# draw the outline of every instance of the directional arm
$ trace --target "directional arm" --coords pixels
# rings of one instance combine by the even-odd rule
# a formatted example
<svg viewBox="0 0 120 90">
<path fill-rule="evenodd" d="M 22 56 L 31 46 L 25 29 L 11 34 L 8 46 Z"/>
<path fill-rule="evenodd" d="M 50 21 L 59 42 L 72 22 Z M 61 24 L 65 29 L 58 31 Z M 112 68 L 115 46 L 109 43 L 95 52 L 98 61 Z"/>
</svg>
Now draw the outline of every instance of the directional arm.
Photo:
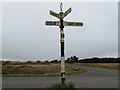
<svg viewBox="0 0 120 90">
<path fill-rule="evenodd" d="M 55 12 L 50 10 L 50 15 L 54 16 L 60 19 L 60 15 L 59 14 Z"/>
<path fill-rule="evenodd" d="M 63 26 L 83 26 L 83 22 L 71 22 L 63 21 Z M 45 25 L 50 26 L 60 26 L 60 24 L 61 26 L 60 21 L 47 21 L 46 20 Z"/>
<path fill-rule="evenodd" d="M 60 26 L 60 21 L 47 21 L 46 20 L 45 25 L 52 26 Z"/>
<path fill-rule="evenodd" d="M 63 15 L 62 17 L 64 18 L 66 16 L 71 12 L 71 8 L 69 8 Z"/>
<path fill-rule="evenodd" d="M 81 22 L 68 22 L 64 21 L 63 24 L 65 26 L 83 26 L 83 23 Z"/>
</svg>

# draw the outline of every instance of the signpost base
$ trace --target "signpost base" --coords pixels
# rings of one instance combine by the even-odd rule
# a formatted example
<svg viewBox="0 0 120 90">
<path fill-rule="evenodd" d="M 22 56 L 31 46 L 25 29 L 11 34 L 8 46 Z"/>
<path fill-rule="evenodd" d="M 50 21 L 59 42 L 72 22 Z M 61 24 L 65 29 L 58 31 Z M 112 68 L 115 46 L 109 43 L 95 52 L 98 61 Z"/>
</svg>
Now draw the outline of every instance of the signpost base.
<svg viewBox="0 0 120 90">
<path fill-rule="evenodd" d="M 61 78 L 62 84 L 65 84 L 65 78 Z"/>
<path fill-rule="evenodd" d="M 61 81 L 63 85 L 65 82 L 65 73 L 61 73 Z"/>
</svg>

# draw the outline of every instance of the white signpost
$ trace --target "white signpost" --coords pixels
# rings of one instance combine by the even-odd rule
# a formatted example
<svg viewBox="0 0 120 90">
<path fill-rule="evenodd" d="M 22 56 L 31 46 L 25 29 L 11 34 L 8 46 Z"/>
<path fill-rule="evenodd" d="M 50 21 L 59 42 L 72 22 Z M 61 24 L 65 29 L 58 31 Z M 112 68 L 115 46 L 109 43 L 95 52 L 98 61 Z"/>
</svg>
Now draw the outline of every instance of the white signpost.
<svg viewBox="0 0 120 90">
<path fill-rule="evenodd" d="M 67 16 L 71 11 L 71 8 L 70 8 L 65 12 L 66 13 L 62 12 L 62 8 L 63 6 L 61 2 L 60 7 L 61 12 L 59 14 L 50 10 L 50 15 L 51 15 L 58 18 L 59 19 L 61 20 L 59 21 L 47 21 L 46 20 L 45 25 L 50 26 L 59 26 L 60 30 L 60 34 L 61 38 L 60 37 L 61 49 L 61 79 L 62 83 L 65 83 L 65 62 L 64 47 L 64 37 L 65 37 L 63 28 L 65 27 L 63 26 L 83 26 L 83 23 L 81 22 L 68 22 L 63 20 L 63 18 Z"/>
</svg>

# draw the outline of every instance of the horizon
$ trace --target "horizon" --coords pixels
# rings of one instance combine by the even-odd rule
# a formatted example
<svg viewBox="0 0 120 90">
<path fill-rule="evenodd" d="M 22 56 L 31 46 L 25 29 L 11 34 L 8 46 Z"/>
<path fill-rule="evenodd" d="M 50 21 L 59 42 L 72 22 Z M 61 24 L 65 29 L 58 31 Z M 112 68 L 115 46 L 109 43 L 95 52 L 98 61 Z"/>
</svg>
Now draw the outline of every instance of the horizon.
<svg viewBox="0 0 120 90">
<path fill-rule="evenodd" d="M 10 60 L 10 59 L 0 59 L 0 61 L 52 61 L 52 60 L 58 60 L 59 61 L 60 59 L 52 59 L 52 60 L 40 60 L 40 59 L 37 59 L 37 60 Z M 116 59 L 116 58 L 120 58 L 119 56 L 118 57 L 86 57 L 86 58 L 80 58 L 78 57 L 78 60 L 84 60 L 84 59 L 92 59 L 92 58 L 115 58 Z M 65 60 L 67 60 L 67 58 Z M 68 58 L 70 58 L 68 57 Z"/>
</svg>

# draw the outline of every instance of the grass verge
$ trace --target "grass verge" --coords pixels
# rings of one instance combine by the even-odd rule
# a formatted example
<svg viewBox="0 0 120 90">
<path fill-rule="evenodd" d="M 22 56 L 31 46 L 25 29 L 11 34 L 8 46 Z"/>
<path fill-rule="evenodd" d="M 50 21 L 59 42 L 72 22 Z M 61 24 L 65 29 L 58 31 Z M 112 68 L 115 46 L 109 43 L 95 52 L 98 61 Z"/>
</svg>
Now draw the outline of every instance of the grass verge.
<svg viewBox="0 0 120 90">
<path fill-rule="evenodd" d="M 52 64 L 48 65 L 20 65 L 22 66 L 16 65 L 9 65 L 9 66 L 7 65 L 2 67 L 2 75 L 8 77 L 32 77 L 47 76 L 60 76 L 60 64 Z M 79 71 L 75 71 L 71 64 L 66 64 L 66 75 L 78 74 L 79 72 L 79 74 L 82 73 L 86 72 L 86 70 L 80 69 Z"/>
<path fill-rule="evenodd" d="M 59 89 L 63 88 L 67 88 L 74 89 L 75 88 L 75 84 L 72 82 L 66 82 L 68 83 L 60 84 L 62 83 L 57 83 L 50 87 L 48 88 L 53 88 L 54 89 L 55 88 Z"/>
<path fill-rule="evenodd" d="M 63 84 L 61 83 L 56 83 L 50 87 L 42 88 L 44 89 L 38 88 L 33 88 L 29 90 L 75 90 L 75 84 L 72 82 L 67 82 Z"/>
<path fill-rule="evenodd" d="M 117 63 L 115 64 L 110 63 L 112 64 L 107 63 L 109 64 L 105 63 L 107 64 L 95 63 L 77 63 L 76 65 L 82 66 L 93 67 L 100 68 L 111 69 L 118 70 L 118 64 Z"/>
</svg>

